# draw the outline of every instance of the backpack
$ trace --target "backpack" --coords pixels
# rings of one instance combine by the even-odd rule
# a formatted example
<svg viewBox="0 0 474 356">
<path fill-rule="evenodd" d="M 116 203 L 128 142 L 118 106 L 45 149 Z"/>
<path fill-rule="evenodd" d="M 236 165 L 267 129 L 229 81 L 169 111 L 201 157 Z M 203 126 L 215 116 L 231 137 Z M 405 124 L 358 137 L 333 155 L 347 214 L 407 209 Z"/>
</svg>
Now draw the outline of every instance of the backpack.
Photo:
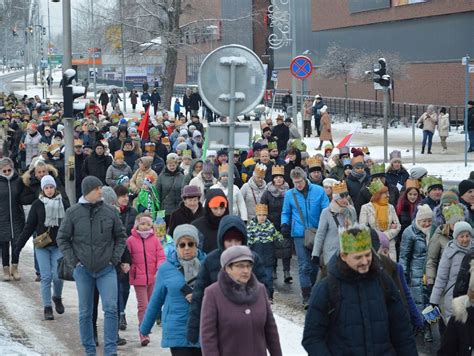
<svg viewBox="0 0 474 356">
<path fill-rule="evenodd" d="M 341 299 L 340 286 L 340 281 L 332 274 L 329 271 L 326 278 L 327 280 L 329 293 L 328 306 L 329 325 L 334 326 L 340 311 L 340 303 Z M 390 289 L 390 278 L 381 266 L 377 270 L 377 278 L 382 289 L 384 294 L 385 305 L 388 306 L 393 299 Z"/>
</svg>

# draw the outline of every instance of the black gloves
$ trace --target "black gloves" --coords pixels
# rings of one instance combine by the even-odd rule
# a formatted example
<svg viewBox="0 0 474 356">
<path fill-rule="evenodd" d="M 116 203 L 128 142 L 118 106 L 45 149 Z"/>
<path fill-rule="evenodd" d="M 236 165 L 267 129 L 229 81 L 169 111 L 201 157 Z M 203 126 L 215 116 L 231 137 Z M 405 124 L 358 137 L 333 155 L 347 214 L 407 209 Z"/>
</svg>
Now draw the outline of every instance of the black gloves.
<svg viewBox="0 0 474 356">
<path fill-rule="evenodd" d="M 291 229 L 289 225 L 285 224 L 284 224 L 282 225 L 281 226 L 281 234 L 282 234 L 284 238 L 291 238 Z"/>
</svg>

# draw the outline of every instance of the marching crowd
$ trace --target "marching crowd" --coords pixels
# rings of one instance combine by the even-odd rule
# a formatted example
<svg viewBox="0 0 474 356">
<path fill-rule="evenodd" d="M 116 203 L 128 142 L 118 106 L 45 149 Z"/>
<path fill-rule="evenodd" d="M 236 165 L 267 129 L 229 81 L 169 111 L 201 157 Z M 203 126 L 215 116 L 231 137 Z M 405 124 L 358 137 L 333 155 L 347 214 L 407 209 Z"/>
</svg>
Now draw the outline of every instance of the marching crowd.
<svg viewBox="0 0 474 356">
<path fill-rule="evenodd" d="M 127 328 L 127 303 L 132 285 L 136 296 L 139 327 L 136 338 L 143 347 L 151 342 L 150 334 L 155 324 L 162 329 L 162 348 L 169 348 L 174 355 L 282 355 L 280 340 L 272 309 L 276 272 L 281 259 L 284 283 L 292 284 L 294 272 L 298 276 L 303 306 L 307 311 L 302 344 L 310 356 L 332 354 L 417 355 L 415 335 L 421 333 L 425 342 L 433 342 L 432 327 L 439 327 L 442 341 L 439 355 L 470 355 L 474 344 L 474 241 L 474 173 L 451 188 L 420 166 L 405 170 L 400 150 L 392 151 L 388 166 L 372 159 L 368 147 L 333 147 L 329 113 L 320 96 L 306 109 L 318 117 L 317 133 L 321 141 L 316 155 L 310 156 L 290 117 L 265 120 L 249 151 L 236 151 L 232 158 L 225 149 L 217 151 L 206 148 L 206 131 L 197 110 L 176 111 L 173 118 L 167 111 L 141 112 L 138 118 L 125 119 L 116 102 L 110 113 L 91 98 L 82 116 L 74 122 L 74 159 L 65 161 L 62 104 L 26 97 L 20 100 L 11 95 L 3 98 L 5 110 L 0 114 L 0 123 L 9 135 L 0 151 L 0 236 L 4 281 L 20 281 L 21 251 L 32 236 L 45 321 L 65 312 L 62 300 L 63 280 L 75 280 L 78 295 L 80 336 L 86 355 L 95 355 L 99 340 L 97 333 L 98 298 L 104 310 L 104 355 L 117 354 L 117 346 L 127 343 L 118 333 Z M 77 203 L 70 202 L 65 192 L 66 181 L 74 177 Z M 229 170 L 234 173 L 233 206 L 228 206 Z M 291 258 L 296 255 L 298 271 L 291 271 Z M 307 136 L 311 135 L 311 124 L 305 125 Z M 31 206 L 26 217 L 24 207 Z"/>
</svg>

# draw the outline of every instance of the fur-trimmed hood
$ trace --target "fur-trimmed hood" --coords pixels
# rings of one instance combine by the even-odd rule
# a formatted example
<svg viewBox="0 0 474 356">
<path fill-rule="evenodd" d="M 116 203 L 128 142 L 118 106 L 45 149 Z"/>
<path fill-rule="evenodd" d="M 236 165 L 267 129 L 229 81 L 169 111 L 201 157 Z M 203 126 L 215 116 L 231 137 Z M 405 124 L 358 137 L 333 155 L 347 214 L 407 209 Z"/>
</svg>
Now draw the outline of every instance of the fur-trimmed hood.
<svg viewBox="0 0 474 356">
<path fill-rule="evenodd" d="M 456 321 L 460 322 L 464 324 L 466 323 L 469 316 L 474 317 L 474 305 L 470 301 L 467 295 L 464 295 L 453 299 L 452 304 L 452 314 Z"/>
<path fill-rule="evenodd" d="M 31 185 L 32 181 L 38 181 L 36 177 L 34 175 L 34 168 L 32 168 L 32 169 L 25 172 L 22 176 L 22 180 L 24 185 L 28 187 Z M 54 166 L 50 164 L 46 164 L 48 171 L 49 175 L 51 175 L 55 178 L 59 177 L 58 176 L 58 171 Z"/>
</svg>

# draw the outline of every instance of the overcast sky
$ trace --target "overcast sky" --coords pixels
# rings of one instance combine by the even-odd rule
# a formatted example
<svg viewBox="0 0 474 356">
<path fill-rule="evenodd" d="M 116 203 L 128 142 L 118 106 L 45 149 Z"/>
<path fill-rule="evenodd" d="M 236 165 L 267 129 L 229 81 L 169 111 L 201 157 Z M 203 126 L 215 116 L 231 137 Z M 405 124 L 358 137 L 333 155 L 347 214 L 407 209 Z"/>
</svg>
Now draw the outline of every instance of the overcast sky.
<svg viewBox="0 0 474 356">
<path fill-rule="evenodd" d="M 43 15 L 43 23 L 46 28 L 48 27 L 48 4 L 49 2 L 50 17 L 51 35 L 63 32 L 62 31 L 62 2 L 55 3 L 51 2 L 51 0 L 39 0 L 40 4 L 41 12 L 42 17 Z"/>
</svg>

